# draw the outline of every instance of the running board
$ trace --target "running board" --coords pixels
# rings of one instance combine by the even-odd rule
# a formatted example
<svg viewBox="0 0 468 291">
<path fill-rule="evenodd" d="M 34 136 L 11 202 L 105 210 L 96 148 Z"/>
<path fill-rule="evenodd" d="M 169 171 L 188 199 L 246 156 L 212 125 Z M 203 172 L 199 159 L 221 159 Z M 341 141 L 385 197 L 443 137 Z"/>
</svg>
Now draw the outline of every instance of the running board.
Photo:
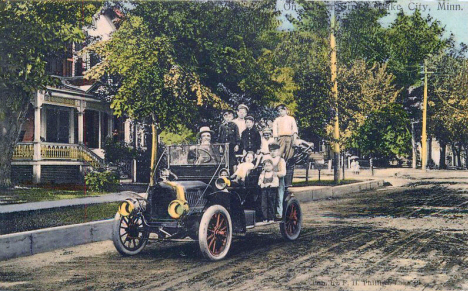
<svg viewBox="0 0 468 291">
<path fill-rule="evenodd" d="M 270 225 L 275 224 L 281 223 L 280 222 L 282 221 L 275 221 L 273 222 L 257 222 L 253 225 L 250 225 L 245 228 L 250 229 L 257 227 Z"/>
</svg>

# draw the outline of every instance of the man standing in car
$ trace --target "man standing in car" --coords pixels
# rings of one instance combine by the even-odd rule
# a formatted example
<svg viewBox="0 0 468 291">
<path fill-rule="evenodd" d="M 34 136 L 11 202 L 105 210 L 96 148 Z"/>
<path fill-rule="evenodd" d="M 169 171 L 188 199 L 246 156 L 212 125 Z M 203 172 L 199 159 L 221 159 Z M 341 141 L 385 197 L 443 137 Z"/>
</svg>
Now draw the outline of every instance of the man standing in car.
<svg viewBox="0 0 468 291">
<path fill-rule="evenodd" d="M 229 143 L 229 162 L 230 172 L 233 173 L 233 167 L 236 163 L 235 154 L 239 149 L 240 141 L 240 137 L 238 128 L 236 124 L 232 121 L 234 114 L 232 110 L 226 110 L 223 114 L 224 122 L 220 125 L 218 135 L 218 143 Z"/>
<path fill-rule="evenodd" d="M 243 134 L 242 133 L 246 128 L 246 124 L 245 117 L 247 116 L 249 109 L 249 107 L 244 104 L 240 104 L 237 108 L 237 118 L 232 121 L 238 126 L 239 131 L 239 135 Z"/>
<path fill-rule="evenodd" d="M 298 136 L 298 130 L 296 121 L 293 117 L 288 115 L 287 108 L 285 104 L 281 104 L 276 107 L 279 114 L 279 118 L 278 116 L 273 123 L 273 137 L 276 139 L 280 146 L 280 154 L 286 162 L 293 157 L 294 153 L 293 145 L 295 140 Z"/>
<path fill-rule="evenodd" d="M 251 116 L 247 116 L 245 119 L 246 125 L 246 129 L 242 132 L 241 137 L 242 146 L 244 151 L 247 152 L 251 151 L 252 152 L 259 155 L 259 151 L 261 147 L 261 137 L 259 133 L 255 127 L 254 128 L 255 123 L 254 118 Z"/>
</svg>

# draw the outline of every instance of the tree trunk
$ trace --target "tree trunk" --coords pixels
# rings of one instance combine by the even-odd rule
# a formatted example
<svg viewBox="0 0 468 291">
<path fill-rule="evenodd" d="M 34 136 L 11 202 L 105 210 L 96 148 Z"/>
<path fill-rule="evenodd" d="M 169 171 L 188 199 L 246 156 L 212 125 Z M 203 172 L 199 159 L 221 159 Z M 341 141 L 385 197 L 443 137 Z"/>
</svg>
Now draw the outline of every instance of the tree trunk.
<svg viewBox="0 0 468 291">
<path fill-rule="evenodd" d="M 465 168 L 468 168 L 468 149 L 467 145 L 464 145 L 465 155 Z"/>
<path fill-rule="evenodd" d="M 462 149 L 462 145 L 460 144 L 458 145 L 457 156 L 457 167 L 462 167 L 461 154 Z"/>
<path fill-rule="evenodd" d="M 374 171 L 373 162 L 373 158 L 374 157 L 370 156 L 370 163 L 371 175 L 374 176 Z"/>
<path fill-rule="evenodd" d="M 429 165 L 433 166 L 434 163 L 432 159 L 432 137 L 429 137 L 428 140 L 428 144 L 427 146 L 428 150 L 427 165 Z"/>
<path fill-rule="evenodd" d="M 414 124 L 412 121 L 411 125 L 412 143 L 412 168 L 415 169 L 417 168 L 417 151 L 416 142 L 415 131 Z"/>
<path fill-rule="evenodd" d="M 439 169 L 446 169 L 446 144 L 441 142 L 440 145 L 440 154 L 439 165 Z"/>
<path fill-rule="evenodd" d="M 11 187 L 11 165 L 13 153 L 16 145 L 18 141 L 19 135 L 22 125 L 24 121 L 28 106 L 24 106 L 23 110 L 20 110 L 15 112 L 5 107 L 2 108 L 0 103 L 0 175 L 0 188 L 7 188 Z"/>
</svg>

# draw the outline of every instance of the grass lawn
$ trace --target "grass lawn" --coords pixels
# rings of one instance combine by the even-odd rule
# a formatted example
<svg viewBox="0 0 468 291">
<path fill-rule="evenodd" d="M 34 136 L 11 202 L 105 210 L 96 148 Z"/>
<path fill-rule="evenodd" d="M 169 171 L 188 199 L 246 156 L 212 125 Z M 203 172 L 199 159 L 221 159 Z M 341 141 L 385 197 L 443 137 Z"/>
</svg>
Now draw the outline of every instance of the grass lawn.
<svg viewBox="0 0 468 291">
<path fill-rule="evenodd" d="M 89 196 L 93 196 L 107 194 L 104 192 L 97 192 L 85 191 L 84 187 L 79 188 L 75 187 L 74 188 L 70 187 L 60 188 L 59 189 L 50 187 L 37 187 L 33 188 L 25 187 L 6 190 L 0 190 L 0 204 L 21 203 L 32 202 L 47 201 L 78 198 Z"/>
<path fill-rule="evenodd" d="M 51 227 L 81 223 L 93 221 L 113 218 L 118 208 L 119 202 L 114 202 L 112 203 L 108 203 L 76 206 L 48 209 L 0 214 L 0 235 L 7 234 Z"/>
<path fill-rule="evenodd" d="M 322 181 L 316 180 L 309 180 L 308 182 L 304 181 L 292 182 L 293 186 L 297 187 L 306 186 L 334 186 L 336 185 L 333 180 L 320 180 Z M 346 179 L 344 180 L 340 180 L 339 184 L 337 185 L 343 185 L 361 182 L 364 182 L 361 180 L 350 179 Z"/>
</svg>

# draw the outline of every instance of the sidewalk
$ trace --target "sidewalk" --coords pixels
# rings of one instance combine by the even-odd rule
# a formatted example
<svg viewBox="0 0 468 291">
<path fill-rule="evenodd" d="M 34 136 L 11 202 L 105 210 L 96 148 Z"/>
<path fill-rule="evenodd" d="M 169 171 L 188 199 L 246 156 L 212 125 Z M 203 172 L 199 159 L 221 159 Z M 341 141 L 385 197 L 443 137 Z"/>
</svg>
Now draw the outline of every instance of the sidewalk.
<svg viewBox="0 0 468 291">
<path fill-rule="evenodd" d="M 84 205 L 104 203 L 115 202 L 122 201 L 128 198 L 135 197 L 141 197 L 144 193 L 139 194 L 131 191 L 122 191 L 124 192 L 113 193 L 100 196 L 93 196 L 81 198 L 69 199 L 50 201 L 35 202 L 18 204 L 12 204 L 0 206 L 0 214 L 26 211 L 30 211 L 63 207 Z"/>
<path fill-rule="evenodd" d="M 105 240 L 111 239 L 113 218 L 112 219 L 40 229 L 29 231 L 0 235 L 0 260 L 4 260 L 21 256 L 26 256 L 61 248 Z M 374 189 L 383 186 L 383 180 L 373 180 L 362 182 L 338 186 L 322 186 L 292 187 L 288 189 L 302 202 L 306 202 L 314 200 L 330 198 L 337 198 L 347 194 L 369 189 Z M 139 195 L 133 192 L 123 192 L 105 195 L 100 197 L 94 197 L 54 201 L 32 203 L 4 206 L 0 207 L 0 210 L 5 214 L 8 207 L 8 211 L 20 211 L 35 210 L 39 207 L 43 207 L 42 209 L 54 207 L 61 207 L 73 205 L 79 205 L 89 203 L 100 203 L 120 200 L 137 195 Z"/>
</svg>

